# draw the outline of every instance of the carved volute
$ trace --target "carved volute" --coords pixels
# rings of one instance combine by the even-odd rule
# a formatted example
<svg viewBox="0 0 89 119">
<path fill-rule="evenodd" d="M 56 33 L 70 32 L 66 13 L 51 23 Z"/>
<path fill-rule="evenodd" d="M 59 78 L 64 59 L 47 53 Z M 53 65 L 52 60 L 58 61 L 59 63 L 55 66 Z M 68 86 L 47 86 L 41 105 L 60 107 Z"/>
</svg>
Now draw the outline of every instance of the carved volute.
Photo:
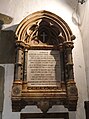
<svg viewBox="0 0 89 119">
<path fill-rule="evenodd" d="M 54 105 L 60 105 L 62 104 L 70 110 L 76 110 L 78 95 L 76 85 L 74 79 L 73 67 L 72 50 L 74 46 L 73 45 L 73 41 L 75 37 L 67 24 L 63 19 L 56 15 L 50 12 L 46 11 L 40 11 L 27 16 L 18 26 L 16 32 L 16 55 L 15 72 L 14 76 L 15 75 L 13 83 L 12 92 L 12 110 L 15 111 L 19 111 L 24 107 L 27 105 L 35 105 L 39 108 L 45 113 Z M 49 84 L 47 85 L 40 85 L 32 84 L 31 80 L 29 82 L 27 78 L 32 79 L 30 74 L 28 78 L 28 62 L 30 65 L 30 61 L 28 60 L 29 56 L 31 59 L 31 53 L 35 58 L 37 57 L 31 52 L 29 55 L 29 51 L 33 51 L 31 50 L 36 51 L 36 55 L 38 55 L 37 52 L 41 51 L 42 49 L 43 53 L 47 50 L 47 52 L 51 51 L 50 58 L 53 58 L 52 53 L 53 52 L 55 56 L 53 61 L 51 60 L 52 64 L 56 61 L 57 63 L 61 62 L 57 66 L 61 68 L 58 70 L 60 74 L 58 74 L 55 76 L 61 80 L 57 81 L 54 81 L 54 77 L 53 80 L 55 83 L 54 85 L 51 80 L 50 81 L 46 76 L 47 81 L 49 80 Z M 36 74 L 33 74 L 35 78 L 33 82 L 35 82 L 35 80 L 37 80 Z M 42 55 L 37 56 L 39 58 L 44 55 L 45 54 L 41 54 Z M 55 73 L 57 73 L 56 69 L 57 70 L 56 65 L 55 68 Z M 37 74 L 38 78 L 40 77 Z M 47 66 L 46 63 L 45 66 Z M 49 67 L 52 68 L 54 67 Z"/>
</svg>

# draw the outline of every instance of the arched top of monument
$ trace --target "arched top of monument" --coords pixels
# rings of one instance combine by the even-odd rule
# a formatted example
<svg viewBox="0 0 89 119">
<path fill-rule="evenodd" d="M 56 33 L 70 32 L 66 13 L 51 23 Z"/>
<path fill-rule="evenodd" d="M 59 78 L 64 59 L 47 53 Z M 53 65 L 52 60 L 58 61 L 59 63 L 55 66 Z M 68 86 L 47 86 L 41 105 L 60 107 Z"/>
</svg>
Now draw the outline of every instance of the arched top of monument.
<svg viewBox="0 0 89 119">
<path fill-rule="evenodd" d="M 71 30 L 67 23 L 60 17 L 55 14 L 48 11 L 42 10 L 43 11 L 38 11 L 34 13 L 31 14 L 22 20 L 18 26 L 16 30 L 16 34 L 17 40 L 22 41 L 27 43 L 29 42 L 30 44 L 29 39 L 30 41 L 34 39 L 37 40 L 37 39 L 44 43 L 45 42 L 47 42 L 46 39 L 49 39 L 48 42 L 50 42 L 49 45 L 50 43 L 51 45 L 50 38 L 53 43 L 52 39 L 56 41 L 55 44 L 57 44 L 57 42 L 71 41 L 75 39 L 75 36 L 73 35 Z M 49 37 L 46 37 L 47 36 Z"/>
</svg>

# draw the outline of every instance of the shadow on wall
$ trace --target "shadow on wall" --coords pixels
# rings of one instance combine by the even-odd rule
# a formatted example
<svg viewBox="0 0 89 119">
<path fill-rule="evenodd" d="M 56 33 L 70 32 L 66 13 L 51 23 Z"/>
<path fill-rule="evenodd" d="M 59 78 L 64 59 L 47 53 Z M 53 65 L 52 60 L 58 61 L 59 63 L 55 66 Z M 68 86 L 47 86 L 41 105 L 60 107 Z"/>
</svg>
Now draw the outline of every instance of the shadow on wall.
<svg viewBox="0 0 89 119">
<path fill-rule="evenodd" d="M 73 9 L 75 9 L 78 3 L 78 0 L 65 0 L 66 3 Z"/>
<path fill-rule="evenodd" d="M 3 30 L 0 30 L 0 64 L 4 64 L 13 63 L 15 62 L 15 32 L 12 30 L 15 29 L 17 25 L 13 26 L 12 26 L 8 28 Z M 0 24 L 0 29 L 1 29 L 3 24 L 1 21 Z"/>
<path fill-rule="evenodd" d="M 75 9 L 76 6 L 78 2 L 78 0 L 63 0 L 63 2 L 64 2 L 70 7 L 73 9 Z M 61 1 L 59 0 L 55 0 L 59 2 Z"/>
</svg>

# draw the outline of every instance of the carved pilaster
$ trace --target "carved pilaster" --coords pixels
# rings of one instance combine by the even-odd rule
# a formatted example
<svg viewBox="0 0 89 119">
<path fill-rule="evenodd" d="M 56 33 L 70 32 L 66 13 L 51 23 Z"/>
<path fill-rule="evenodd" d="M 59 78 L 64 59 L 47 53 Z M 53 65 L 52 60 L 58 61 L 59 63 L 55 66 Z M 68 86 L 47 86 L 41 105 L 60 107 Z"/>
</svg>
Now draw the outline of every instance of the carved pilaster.
<svg viewBox="0 0 89 119">
<path fill-rule="evenodd" d="M 14 81 L 19 80 L 23 80 L 23 68 L 24 56 L 24 52 L 23 47 L 24 49 L 24 44 L 20 41 L 21 42 L 17 41 L 16 44 L 16 57 L 15 70 L 15 76 Z"/>
<path fill-rule="evenodd" d="M 60 54 L 61 67 L 61 86 L 62 90 L 66 91 L 65 90 L 65 78 L 64 65 L 64 53 L 63 49 L 61 49 Z"/>
<path fill-rule="evenodd" d="M 73 43 L 72 41 L 67 41 L 65 42 L 64 42 L 65 56 L 65 68 L 66 72 L 65 76 L 66 74 L 66 79 L 67 81 L 72 80 L 74 80 L 73 67 L 72 53 Z"/>
<path fill-rule="evenodd" d="M 25 46 L 23 42 L 21 41 L 16 41 L 16 59 L 15 63 L 16 61 L 15 66 L 15 72 L 13 73 L 15 73 L 14 77 L 13 88 L 12 95 L 20 96 L 21 94 L 22 87 L 23 75 L 23 69 L 24 55 L 24 46 Z"/>
<path fill-rule="evenodd" d="M 27 44 L 25 44 L 24 55 L 24 66 L 23 73 L 24 71 L 23 76 L 23 90 L 27 90 L 27 67 L 28 57 L 28 53 L 29 45 Z"/>
<path fill-rule="evenodd" d="M 77 107 L 78 95 L 78 91 L 75 83 L 72 79 L 71 81 L 67 82 L 67 97 L 68 95 L 67 100 L 65 107 L 68 108 L 69 111 L 75 111 Z"/>
<path fill-rule="evenodd" d="M 67 92 L 67 97 L 68 95 L 67 102 L 67 106 L 68 110 L 72 111 L 76 110 L 76 108 L 78 97 L 78 92 L 75 81 L 74 80 L 73 65 L 72 52 L 73 46 L 73 42 L 72 41 L 70 42 L 66 42 L 64 43 L 65 53 L 65 60 L 66 58 L 65 63 L 66 76 L 66 80 Z"/>
</svg>

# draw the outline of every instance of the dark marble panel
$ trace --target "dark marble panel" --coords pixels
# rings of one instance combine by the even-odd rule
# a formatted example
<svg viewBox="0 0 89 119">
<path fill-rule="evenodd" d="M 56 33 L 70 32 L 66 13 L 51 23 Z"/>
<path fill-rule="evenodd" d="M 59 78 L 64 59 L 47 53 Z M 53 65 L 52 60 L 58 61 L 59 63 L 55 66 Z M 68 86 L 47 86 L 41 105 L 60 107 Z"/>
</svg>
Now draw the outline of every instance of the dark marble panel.
<svg viewBox="0 0 89 119">
<path fill-rule="evenodd" d="M 60 112 L 62 113 L 21 113 L 20 115 L 20 119 L 40 119 L 38 118 L 43 119 L 69 119 L 69 113 L 65 112 Z"/>
</svg>

